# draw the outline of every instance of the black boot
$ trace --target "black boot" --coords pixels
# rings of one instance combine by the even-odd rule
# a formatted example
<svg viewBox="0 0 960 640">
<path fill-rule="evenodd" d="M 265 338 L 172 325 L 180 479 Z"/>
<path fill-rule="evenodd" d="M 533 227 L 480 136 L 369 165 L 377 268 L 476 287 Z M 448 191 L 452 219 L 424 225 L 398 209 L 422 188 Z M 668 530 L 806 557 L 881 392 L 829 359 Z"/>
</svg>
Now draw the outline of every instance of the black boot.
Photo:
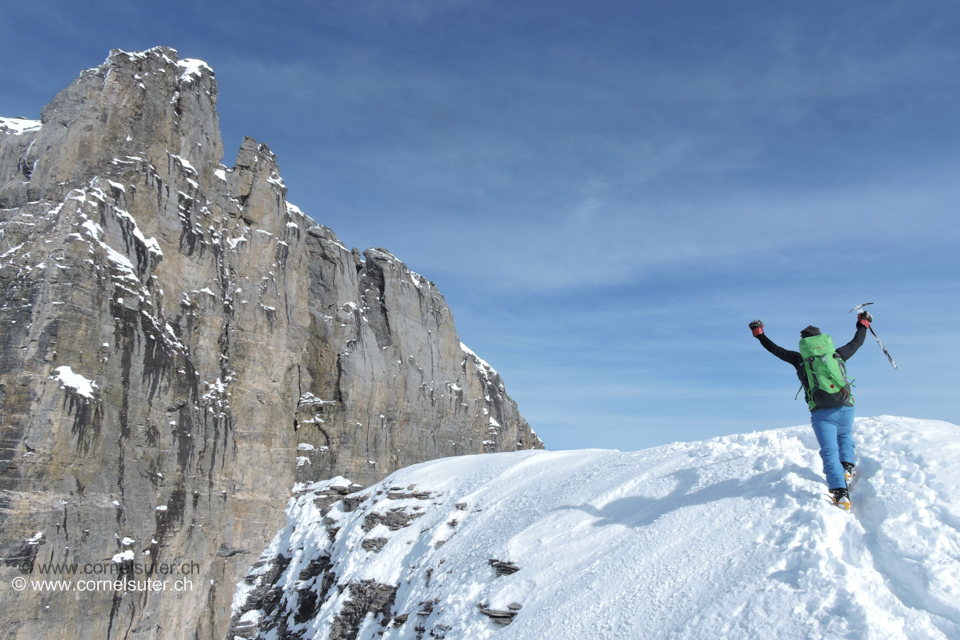
<svg viewBox="0 0 960 640">
<path fill-rule="evenodd" d="M 850 462 L 841 462 L 842 467 L 844 468 L 845 474 L 845 481 L 848 489 L 850 485 L 853 478 L 856 474 L 855 470 L 855 464 Z"/>
<path fill-rule="evenodd" d="M 834 489 L 830 489 L 830 493 L 833 498 L 835 505 L 845 510 L 849 511 L 851 505 L 847 488 L 836 488 Z"/>
</svg>

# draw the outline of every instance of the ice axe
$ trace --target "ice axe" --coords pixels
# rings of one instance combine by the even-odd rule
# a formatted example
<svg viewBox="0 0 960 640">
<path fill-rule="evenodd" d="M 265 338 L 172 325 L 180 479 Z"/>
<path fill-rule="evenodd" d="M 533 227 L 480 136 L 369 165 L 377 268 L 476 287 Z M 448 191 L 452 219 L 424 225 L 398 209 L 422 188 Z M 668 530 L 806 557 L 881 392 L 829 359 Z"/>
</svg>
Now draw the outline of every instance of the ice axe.
<svg viewBox="0 0 960 640">
<path fill-rule="evenodd" d="M 886 356 L 888 360 L 895 369 L 899 369 L 891 356 L 874 330 L 871 325 L 867 327 L 876 340 Z M 850 310 L 851 313 L 855 311 L 859 314 L 862 312 L 863 307 L 874 303 L 871 302 L 861 304 Z"/>
</svg>

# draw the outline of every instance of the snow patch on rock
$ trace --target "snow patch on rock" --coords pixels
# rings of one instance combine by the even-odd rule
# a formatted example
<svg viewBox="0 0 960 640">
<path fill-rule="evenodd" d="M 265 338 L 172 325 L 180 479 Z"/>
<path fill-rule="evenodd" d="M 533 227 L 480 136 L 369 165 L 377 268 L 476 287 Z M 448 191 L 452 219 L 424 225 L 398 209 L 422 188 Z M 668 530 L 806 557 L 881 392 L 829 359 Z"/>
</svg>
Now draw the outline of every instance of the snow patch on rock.
<svg viewBox="0 0 960 640">
<path fill-rule="evenodd" d="M 48 379 L 60 382 L 62 388 L 66 388 L 70 389 L 79 395 L 89 399 L 94 399 L 94 391 L 97 387 L 96 383 L 74 372 L 70 366 L 61 366 L 54 369 L 54 375 Z"/>
<path fill-rule="evenodd" d="M 191 82 L 202 77 L 203 70 L 213 76 L 213 69 L 205 62 L 198 59 L 187 58 L 177 61 L 177 67 L 181 69 L 179 77 L 181 81 Z"/>
<path fill-rule="evenodd" d="M 29 132 L 40 131 L 42 122 L 19 117 L 0 117 L 0 134 L 5 134 L 20 135 Z"/>
</svg>

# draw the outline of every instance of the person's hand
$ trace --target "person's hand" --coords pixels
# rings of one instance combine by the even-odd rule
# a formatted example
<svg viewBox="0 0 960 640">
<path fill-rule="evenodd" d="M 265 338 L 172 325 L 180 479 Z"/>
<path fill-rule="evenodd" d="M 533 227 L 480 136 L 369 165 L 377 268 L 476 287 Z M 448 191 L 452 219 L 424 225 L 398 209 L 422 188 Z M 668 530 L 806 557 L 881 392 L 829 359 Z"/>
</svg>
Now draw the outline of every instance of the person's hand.
<svg viewBox="0 0 960 640">
<path fill-rule="evenodd" d="M 873 318 L 870 313 L 862 310 L 858 316 L 858 325 L 862 324 L 865 328 L 869 328 Z"/>
<path fill-rule="evenodd" d="M 758 320 L 753 320 L 749 325 L 752 331 L 753 336 L 757 337 L 763 334 L 763 325 L 762 321 Z"/>
</svg>

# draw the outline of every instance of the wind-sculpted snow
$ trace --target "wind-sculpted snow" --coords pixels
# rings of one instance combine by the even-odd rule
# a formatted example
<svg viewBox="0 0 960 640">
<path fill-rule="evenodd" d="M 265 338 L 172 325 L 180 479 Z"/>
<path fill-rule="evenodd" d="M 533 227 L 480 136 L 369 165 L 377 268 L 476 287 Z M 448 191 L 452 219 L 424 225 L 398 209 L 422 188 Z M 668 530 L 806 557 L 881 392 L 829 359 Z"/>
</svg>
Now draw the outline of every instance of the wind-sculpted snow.
<svg viewBox="0 0 960 640">
<path fill-rule="evenodd" d="M 827 501 L 814 434 L 805 426 L 665 446 L 633 453 L 612 451 L 522 452 L 439 460 L 399 471 L 378 484 L 332 504 L 330 482 L 299 488 L 288 507 L 288 527 L 280 532 L 235 596 L 233 632 L 244 637 L 509 639 L 896 638 L 960 638 L 960 427 L 943 422 L 884 417 L 858 420 L 855 428 L 860 474 L 853 491 L 853 513 L 840 512 Z"/>
</svg>

